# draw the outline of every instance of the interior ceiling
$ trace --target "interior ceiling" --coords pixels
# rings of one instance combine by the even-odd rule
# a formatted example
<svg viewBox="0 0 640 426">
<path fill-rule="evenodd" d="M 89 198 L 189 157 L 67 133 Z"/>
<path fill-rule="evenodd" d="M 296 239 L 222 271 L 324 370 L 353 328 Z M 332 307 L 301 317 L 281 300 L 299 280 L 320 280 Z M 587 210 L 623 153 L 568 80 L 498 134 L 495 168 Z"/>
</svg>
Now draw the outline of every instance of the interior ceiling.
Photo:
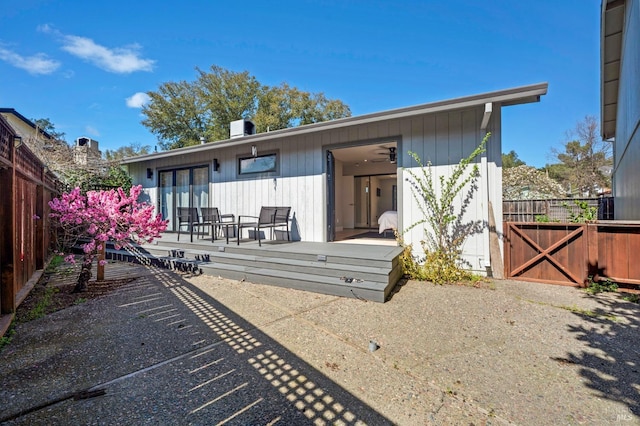
<svg viewBox="0 0 640 426">
<path fill-rule="evenodd" d="M 396 148 L 396 156 L 397 154 L 397 144 L 394 140 L 389 142 L 384 142 L 368 145 L 363 145 L 351 147 L 335 149 L 331 150 L 334 156 L 334 158 L 348 165 L 351 164 L 360 164 L 368 162 L 381 162 L 389 160 L 389 148 Z"/>
</svg>

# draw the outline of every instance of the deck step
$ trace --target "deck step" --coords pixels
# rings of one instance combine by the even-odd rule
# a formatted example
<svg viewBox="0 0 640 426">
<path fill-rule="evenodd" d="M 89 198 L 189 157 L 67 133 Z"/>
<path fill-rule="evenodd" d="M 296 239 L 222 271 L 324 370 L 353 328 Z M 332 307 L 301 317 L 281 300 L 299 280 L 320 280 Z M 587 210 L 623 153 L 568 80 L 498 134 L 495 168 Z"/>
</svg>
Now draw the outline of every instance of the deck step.
<svg viewBox="0 0 640 426">
<path fill-rule="evenodd" d="M 357 298 L 379 302 L 384 302 L 402 275 L 398 257 L 401 251 L 398 247 L 369 249 L 307 244 L 289 244 L 262 249 L 224 244 L 214 245 L 178 243 L 170 245 L 156 245 L 134 246 L 131 251 L 117 250 L 112 247 L 107 249 L 107 258 L 131 261 L 136 261 L 188 272 L 195 272 L 215 276 L 345 297 Z"/>
</svg>

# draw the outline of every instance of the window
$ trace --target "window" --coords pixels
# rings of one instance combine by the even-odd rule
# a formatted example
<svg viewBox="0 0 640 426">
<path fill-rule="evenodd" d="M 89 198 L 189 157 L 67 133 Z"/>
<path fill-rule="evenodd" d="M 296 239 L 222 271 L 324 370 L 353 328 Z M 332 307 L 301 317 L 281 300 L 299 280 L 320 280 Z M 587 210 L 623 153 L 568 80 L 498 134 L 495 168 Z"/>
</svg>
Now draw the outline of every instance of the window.
<svg viewBox="0 0 640 426">
<path fill-rule="evenodd" d="M 252 174 L 270 172 L 277 172 L 277 156 L 275 152 L 270 154 L 260 155 L 256 157 L 243 157 L 239 158 L 238 171 L 240 175 Z"/>
</svg>

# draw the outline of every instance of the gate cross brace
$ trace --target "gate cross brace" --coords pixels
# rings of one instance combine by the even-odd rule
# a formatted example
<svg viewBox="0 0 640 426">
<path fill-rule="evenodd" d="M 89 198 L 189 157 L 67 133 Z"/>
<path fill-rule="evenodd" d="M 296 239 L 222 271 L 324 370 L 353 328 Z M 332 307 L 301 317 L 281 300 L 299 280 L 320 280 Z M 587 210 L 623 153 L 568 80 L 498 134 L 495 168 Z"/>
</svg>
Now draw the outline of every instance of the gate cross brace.
<svg viewBox="0 0 640 426">
<path fill-rule="evenodd" d="M 546 249 L 542 249 L 539 245 L 515 226 L 510 227 L 524 240 L 531 245 L 531 247 L 540 252 L 540 253 L 511 272 L 512 277 L 520 273 L 525 269 L 543 259 L 546 258 L 563 273 L 575 283 L 578 284 L 582 284 L 581 280 L 578 278 L 568 270 L 554 258 L 550 254 L 566 242 L 584 232 L 584 227 L 579 227 Z"/>
</svg>

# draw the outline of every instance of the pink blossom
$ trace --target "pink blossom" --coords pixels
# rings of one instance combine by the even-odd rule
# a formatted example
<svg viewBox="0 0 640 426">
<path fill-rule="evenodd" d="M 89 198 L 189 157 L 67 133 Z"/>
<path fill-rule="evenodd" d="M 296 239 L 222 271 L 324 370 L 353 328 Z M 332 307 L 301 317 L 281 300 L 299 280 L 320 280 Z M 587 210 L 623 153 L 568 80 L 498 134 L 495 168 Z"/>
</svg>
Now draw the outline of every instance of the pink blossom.
<svg viewBox="0 0 640 426">
<path fill-rule="evenodd" d="M 86 241 L 83 246 L 84 262 L 91 262 L 102 248 L 102 243 L 111 240 L 119 248 L 127 245 L 133 242 L 137 243 L 150 242 L 157 238 L 166 229 L 168 221 L 162 219 L 161 215 L 155 215 L 153 206 L 147 203 L 137 202 L 142 190 L 141 186 L 136 186 L 131 188 L 128 194 L 120 188 L 106 191 L 88 191 L 85 197 L 78 187 L 49 202 L 51 210 L 50 218 L 58 220 L 66 235 L 72 236 L 77 240 L 82 239 Z M 73 256 L 66 256 L 65 260 L 70 263 Z"/>
</svg>

